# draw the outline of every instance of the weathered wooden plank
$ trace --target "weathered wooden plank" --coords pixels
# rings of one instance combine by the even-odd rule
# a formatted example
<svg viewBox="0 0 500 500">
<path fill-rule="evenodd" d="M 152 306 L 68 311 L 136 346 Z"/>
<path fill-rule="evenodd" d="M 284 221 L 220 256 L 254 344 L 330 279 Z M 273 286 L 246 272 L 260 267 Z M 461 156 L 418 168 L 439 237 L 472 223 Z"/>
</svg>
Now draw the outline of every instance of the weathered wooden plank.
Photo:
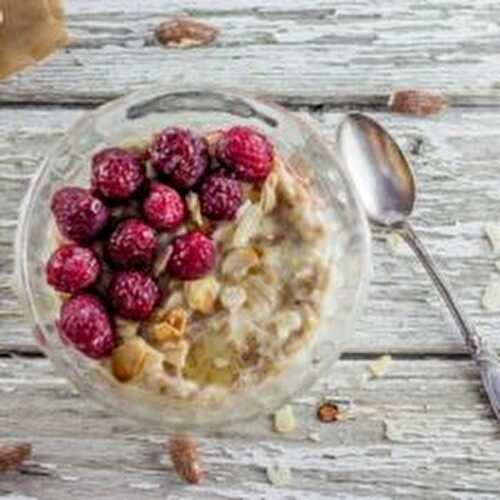
<svg viewBox="0 0 500 500">
<path fill-rule="evenodd" d="M 415 165 L 420 189 L 415 222 L 453 284 L 464 306 L 483 333 L 496 345 L 500 347 L 500 340 L 497 333 L 500 313 L 483 311 L 481 300 L 484 289 L 492 278 L 498 278 L 495 262 L 496 258 L 484 236 L 483 227 L 485 222 L 498 220 L 500 212 L 500 186 L 496 180 L 499 167 L 500 146 L 496 138 L 500 130 L 500 118 L 494 110 L 475 113 L 459 110 L 450 110 L 439 117 L 419 120 L 383 113 L 375 113 L 395 134 Z M 355 336 L 348 345 L 349 352 L 463 352 L 462 342 L 448 321 L 448 316 L 423 271 L 413 258 L 391 255 L 383 235 L 375 234 L 374 250 L 374 277 L 368 304 Z M 3 108 L 0 112 L 0 174 L 2 222 L 0 228 L 0 285 L 2 332 L 0 340 L 0 349 L 33 349 L 33 343 L 14 292 L 10 288 L 14 257 L 12 249 L 17 213 L 25 189 L 45 150 L 82 111 L 38 109 L 7 110 Z M 315 114 L 325 134 L 330 138 L 341 114 L 335 113 Z"/>
<path fill-rule="evenodd" d="M 356 393 L 352 394 L 352 383 L 366 368 L 366 361 L 341 362 L 330 377 L 294 404 L 298 427 L 291 435 L 277 435 L 272 429 L 270 419 L 264 418 L 243 428 L 228 429 L 214 437 L 200 438 L 200 445 L 209 476 L 201 487 L 185 487 L 176 476 L 164 455 L 163 446 L 165 436 L 144 429 L 124 419 L 111 416 L 75 393 L 64 380 L 54 374 L 47 360 L 0 359 L 0 418 L 1 438 L 33 441 L 34 460 L 23 475 L 15 474 L 0 478 L 0 495 L 14 493 L 42 500 L 60 500 L 78 493 L 78 498 L 128 499 L 193 498 L 203 495 L 215 499 L 306 498 L 496 498 L 500 491 L 500 444 L 496 441 L 497 425 L 479 391 L 480 384 L 475 370 L 469 362 L 438 360 L 393 362 L 383 378 L 369 381 Z M 359 415 L 353 420 L 332 424 L 321 424 L 315 417 L 316 405 L 325 397 L 343 398 L 352 395 Z M 293 484 L 279 489 L 267 484 L 264 468 L 275 461 L 292 467 Z M 310 441 L 311 433 L 316 434 L 319 442 Z M 385 432 L 388 421 L 392 432 Z M 29 417 L 20 419 L 20 412 Z"/>
<path fill-rule="evenodd" d="M 397 2 L 375 3 L 364 0 L 330 2 L 319 0 L 289 4 L 277 1 L 254 0 L 246 3 L 192 1 L 124 3 L 116 1 L 69 2 L 67 6 L 72 45 L 46 62 L 0 84 L 0 102 L 96 102 L 105 100 L 147 83 L 165 81 L 234 86 L 241 84 L 250 89 L 290 102 L 333 104 L 358 102 L 383 103 L 392 87 L 421 86 L 444 89 L 459 102 L 467 104 L 498 102 L 500 60 L 498 56 L 500 27 L 495 21 L 499 14 L 499 4 L 493 0 L 471 2 L 416 2 L 412 0 Z M 165 50 L 152 44 L 152 29 L 164 18 L 181 12 L 204 18 L 221 29 L 220 37 L 214 46 L 187 50 Z"/>
</svg>

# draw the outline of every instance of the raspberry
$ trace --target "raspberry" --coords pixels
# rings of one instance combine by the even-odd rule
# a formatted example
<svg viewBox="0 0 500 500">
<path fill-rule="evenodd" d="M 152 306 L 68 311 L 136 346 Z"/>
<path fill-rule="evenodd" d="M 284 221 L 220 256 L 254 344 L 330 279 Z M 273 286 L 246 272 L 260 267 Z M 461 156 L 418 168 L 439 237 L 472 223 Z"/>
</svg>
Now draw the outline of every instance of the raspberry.
<svg viewBox="0 0 500 500">
<path fill-rule="evenodd" d="M 152 262 L 155 256 L 158 246 L 157 238 L 154 230 L 139 219 L 135 218 L 131 218 L 121 222 L 112 233 L 107 244 L 107 255 L 112 262 L 123 267 L 132 268 L 148 267 Z"/>
<path fill-rule="evenodd" d="M 84 189 L 76 187 L 67 187 L 59 190 L 52 196 L 51 209 L 55 217 L 57 225 L 62 235 L 77 242 L 86 242 L 95 238 L 104 227 L 108 219 L 109 213 L 108 208 L 104 205 L 102 201 L 92 195 Z"/>
<path fill-rule="evenodd" d="M 260 182 L 264 180 L 271 171 L 273 162 L 273 147 L 266 137 L 251 128 L 242 126 L 237 126 L 228 130 L 218 142 L 216 153 L 217 157 L 226 168 L 234 170 L 238 178 L 244 181 L 253 182 Z"/>
<path fill-rule="evenodd" d="M 59 247 L 51 256 L 46 266 L 46 270 L 47 282 L 57 290 L 66 293 L 73 293 L 77 291 L 90 286 L 97 280 L 101 267 L 98 259 L 94 252 L 90 249 L 72 244 Z"/>
<path fill-rule="evenodd" d="M 137 156 L 127 150 L 116 148 L 112 148 L 104 149 L 93 157 L 92 162 L 91 184 L 94 192 L 101 195 L 105 198 L 113 200 L 120 200 L 127 199 L 138 190 L 144 181 L 144 169 Z"/>
<path fill-rule="evenodd" d="M 202 213 L 208 218 L 214 220 L 230 220 L 234 218 L 242 202 L 243 195 L 241 187 L 238 181 L 216 174 L 209 177 L 203 184 L 200 191 L 200 201 Z"/>
<path fill-rule="evenodd" d="M 169 231 L 175 229 L 184 221 L 186 214 L 186 210 L 184 202 L 180 195 L 173 189 L 167 186 L 157 182 L 153 182 L 149 194 L 146 198 L 143 205 L 143 212 L 146 219 L 153 227 L 159 230 Z"/>
<path fill-rule="evenodd" d="M 60 334 L 63 339 L 70 342 L 74 347 L 90 358 L 99 359 L 109 356 L 111 353 L 115 343 L 114 330 L 108 314 L 104 306 L 100 300 L 92 294 L 86 293 L 79 293 L 63 304 L 60 314 L 59 329 Z"/>
<path fill-rule="evenodd" d="M 172 277 L 184 280 L 193 280 L 198 279 L 204 276 L 214 267 L 215 261 L 215 246 L 213 242 L 200 231 L 194 231 L 174 239 L 172 246 L 172 252 L 167 265 L 167 270 Z"/>
<path fill-rule="evenodd" d="M 154 138 L 153 142 L 148 151 L 149 160 L 155 169 L 160 173 L 166 176 L 169 182 L 175 187 L 179 189 L 188 189 L 194 186 L 201 178 L 208 166 L 208 149 L 205 140 L 196 136 L 189 130 L 175 127 L 171 127 L 164 130 Z"/>
<path fill-rule="evenodd" d="M 138 271 L 122 271 L 114 275 L 112 279 L 108 290 L 111 303 L 113 307 L 119 315 L 126 319 L 137 320 L 146 320 L 152 313 L 160 298 L 160 292 L 158 287 L 153 279 L 145 273 Z"/>
</svg>

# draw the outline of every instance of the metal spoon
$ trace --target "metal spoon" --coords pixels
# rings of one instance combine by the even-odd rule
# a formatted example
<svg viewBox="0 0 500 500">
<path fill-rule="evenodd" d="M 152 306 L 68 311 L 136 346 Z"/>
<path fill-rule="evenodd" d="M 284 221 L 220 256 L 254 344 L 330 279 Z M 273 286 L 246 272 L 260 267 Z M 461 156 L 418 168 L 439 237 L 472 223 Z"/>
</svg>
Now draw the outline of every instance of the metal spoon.
<svg viewBox="0 0 500 500">
<path fill-rule="evenodd" d="M 368 216 L 374 224 L 391 228 L 399 233 L 413 250 L 435 285 L 454 319 L 465 341 L 468 350 L 472 358 L 478 366 L 485 390 L 496 418 L 500 421 L 500 359 L 481 337 L 459 306 L 447 282 L 438 270 L 433 260 L 407 220 L 413 211 L 416 195 L 415 180 L 409 163 L 396 143 L 385 129 L 373 119 L 360 113 L 347 114 L 340 124 L 337 130 L 336 144 L 344 164 L 357 189 Z"/>
</svg>

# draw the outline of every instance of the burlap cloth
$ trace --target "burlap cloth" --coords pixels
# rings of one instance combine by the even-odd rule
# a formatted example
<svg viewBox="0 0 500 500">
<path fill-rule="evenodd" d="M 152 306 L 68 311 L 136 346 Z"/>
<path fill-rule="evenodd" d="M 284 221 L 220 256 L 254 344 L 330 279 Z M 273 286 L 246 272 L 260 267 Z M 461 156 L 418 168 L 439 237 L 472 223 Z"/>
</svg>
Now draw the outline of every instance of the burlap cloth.
<svg viewBox="0 0 500 500">
<path fill-rule="evenodd" d="M 65 45 L 68 39 L 64 26 L 64 17 L 60 0 L 0 0 L 0 79 L 21 69 L 45 57 L 55 50 Z"/>
</svg>

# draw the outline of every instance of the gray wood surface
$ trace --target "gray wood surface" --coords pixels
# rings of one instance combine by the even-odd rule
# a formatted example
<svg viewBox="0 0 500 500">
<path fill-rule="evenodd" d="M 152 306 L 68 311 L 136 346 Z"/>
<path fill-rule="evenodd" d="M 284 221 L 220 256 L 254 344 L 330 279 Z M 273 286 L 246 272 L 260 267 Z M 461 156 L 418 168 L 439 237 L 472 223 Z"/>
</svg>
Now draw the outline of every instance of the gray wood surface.
<svg viewBox="0 0 500 500">
<path fill-rule="evenodd" d="M 0 83 L 0 440 L 29 440 L 35 447 L 33 460 L 22 473 L 0 476 L 0 497 L 19 500 L 114 499 L 229 499 L 432 498 L 491 499 L 500 497 L 500 460 L 499 429 L 486 404 L 474 367 L 466 359 L 462 343 L 425 275 L 412 256 L 396 255 L 382 233 L 374 234 L 374 276 L 369 301 L 344 359 L 330 377 L 294 404 L 299 428 L 287 437 L 275 433 L 266 417 L 244 429 L 228 429 L 218 437 L 199 440 L 209 476 L 201 487 L 185 486 L 175 475 L 161 448 L 166 437 L 151 433 L 124 419 L 112 416 L 74 392 L 39 353 L 13 287 L 13 241 L 21 199 L 45 151 L 86 108 L 148 83 L 172 80 L 244 87 L 272 97 L 318 123 L 328 138 L 345 109 L 365 109 L 391 128 L 414 164 L 420 190 L 414 222 L 456 290 L 466 310 L 491 343 L 500 348 L 500 311 L 485 311 L 480 301 L 489 282 L 500 281 L 496 255 L 484 236 L 484 223 L 500 221 L 500 54 L 500 4 L 495 0 L 349 0 L 297 0 L 292 3 L 275 0 L 185 0 L 126 2 L 119 0 L 76 0 L 67 4 L 71 45 L 44 63 Z M 167 50 L 153 44 L 152 31 L 161 20 L 182 12 L 216 25 L 222 33 L 213 47 Z M 441 90 L 449 96 L 453 107 L 436 117 L 417 119 L 387 113 L 385 104 L 391 89 L 420 86 Z M 357 417 L 341 424 L 319 424 L 313 413 L 319 401 L 326 397 L 353 398 Z M 356 390 L 353 383 L 374 356 L 391 352 L 395 359 L 386 374 Z M 281 488 L 268 484 L 264 467 L 276 461 L 292 467 L 293 483 Z"/>
</svg>

